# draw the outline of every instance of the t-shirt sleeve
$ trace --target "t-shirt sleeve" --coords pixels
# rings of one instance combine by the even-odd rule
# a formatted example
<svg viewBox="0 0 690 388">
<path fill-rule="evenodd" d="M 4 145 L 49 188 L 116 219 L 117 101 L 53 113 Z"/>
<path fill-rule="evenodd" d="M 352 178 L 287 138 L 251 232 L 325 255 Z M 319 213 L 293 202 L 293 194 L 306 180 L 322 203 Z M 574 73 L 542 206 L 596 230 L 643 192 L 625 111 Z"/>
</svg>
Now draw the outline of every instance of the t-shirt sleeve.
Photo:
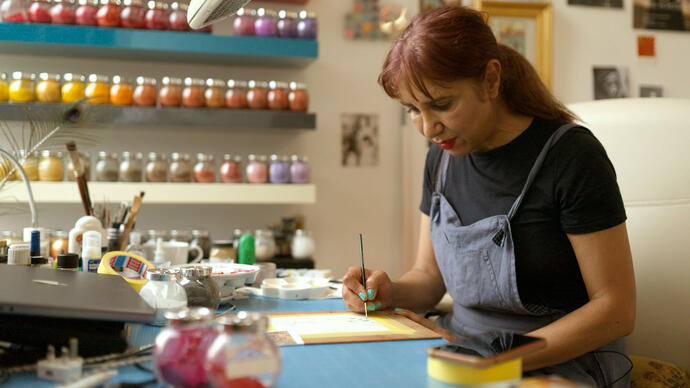
<svg viewBox="0 0 690 388">
<path fill-rule="evenodd" d="M 419 208 L 424 214 L 429 215 L 430 211 L 432 192 L 433 194 L 433 185 L 436 172 L 442 151 L 438 145 L 432 145 L 428 150 L 425 163 L 423 184 L 422 191 L 422 199 Z"/>
<path fill-rule="evenodd" d="M 582 234 L 595 232 L 607 229 L 620 224 L 626 220 L 625 210 L 621 194 L 617 183 L 615 170 L 602 145 L 589 130 L 582 128 L 576 128 L 566 135 L 553 148 L 557 151 L 555 196 L 560 212 L 560 221 L 562 229 L 567 233 L 574 234 Z"/>
</svg>

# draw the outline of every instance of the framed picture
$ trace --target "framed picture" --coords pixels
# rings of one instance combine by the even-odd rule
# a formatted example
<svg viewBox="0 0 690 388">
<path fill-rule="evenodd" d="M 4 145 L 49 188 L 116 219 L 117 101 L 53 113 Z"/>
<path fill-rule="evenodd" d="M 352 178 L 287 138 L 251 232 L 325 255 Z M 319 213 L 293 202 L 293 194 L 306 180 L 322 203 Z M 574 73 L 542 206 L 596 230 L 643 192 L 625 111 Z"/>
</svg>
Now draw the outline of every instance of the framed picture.
<svg viewBox="0 0 690 388">
<path fill-rule="evenodd" d="M 552 55 L 553 13 L 551 3 L 533 2 L 512 2 L 488 0 L 475 0 L 474 5 L 475 9 L 488 13 L 488 23 L 491 27 L 496 37 L 497 41 L 511 47 L 522 54 L 534 67 L 546 86 L 551 90 L 553 59 Z"/>
<path fill-rule="evenodd" d="M 469 4 L 464 4 L 463 0 L 419 0 L 420 5 L 419 8 L 421 12 L 446 5 L 467 5 Z"/>
<path fill-rule="evenodd" d="M 633 0 L 633 24 L 634 28 L 639 29 L 672 30 L 679 31 L 690 31 L 690 0 Z"/>
<path fill-rule="evenodd" d="M 600 67 L 593 67 L 594 89 L 594 100 L 616 98 L 623 98 L 630 97 L 629 79 L 627 67 L 614 66 Z"/>
</svg>

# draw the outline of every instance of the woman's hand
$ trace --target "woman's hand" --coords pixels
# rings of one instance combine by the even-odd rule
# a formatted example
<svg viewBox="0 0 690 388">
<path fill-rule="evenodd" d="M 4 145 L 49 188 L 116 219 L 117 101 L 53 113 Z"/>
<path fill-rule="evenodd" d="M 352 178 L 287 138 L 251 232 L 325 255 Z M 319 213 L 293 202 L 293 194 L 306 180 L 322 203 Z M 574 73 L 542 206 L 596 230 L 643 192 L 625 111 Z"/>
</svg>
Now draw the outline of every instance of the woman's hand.
<svg viewBox="0 0 690 388">
<path fill-rule="evenodd" d="M 393 303 L 393 287 L 392 282 L 385 272 L 377 270 L 365 270 L 367 289 L 361 283 L 361 267 L 350 267 L 343 279 L 342 295 L 346 305 L 350 311 L 364 313 L 364 303 L 366 302 L 368 311 L 373 311 L 382 310 L 391 307 Z"/>
<path fill-rule="evenodd" d="M 446 340 L 450 342 L 457 342 L 458 338 L 449 331 L 440 327 L 431 321 L 411 311 L 397 308 L 394 310 L 395 314 L 404 316 L 413 321 L 439 334 Z"/>
</svg>

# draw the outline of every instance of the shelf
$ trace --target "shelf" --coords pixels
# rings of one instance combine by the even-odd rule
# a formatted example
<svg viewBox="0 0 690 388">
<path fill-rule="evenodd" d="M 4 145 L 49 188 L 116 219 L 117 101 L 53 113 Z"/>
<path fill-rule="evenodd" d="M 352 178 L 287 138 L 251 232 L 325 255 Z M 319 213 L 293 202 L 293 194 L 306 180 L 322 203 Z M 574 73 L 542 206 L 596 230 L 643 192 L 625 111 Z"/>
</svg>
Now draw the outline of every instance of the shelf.
<svg viewBox="0 0 690 388">
<path fill-rule="evenodd" d="M 318 57 L 318 41 L 301 39 L 225 36 L 194 32 L 158 31 L 80 26 L 35 24 L 31 23 L 0 23 L 0 52 L 30 55 L 48 55 L 64 57 L 83 57 L 182 62 L 211 64 L 254 65 L 273 67 L 304 67 L 313 61 Z"/>
<path fill-rule="evenodd" d="M 141 191 L 145 191 L 144 204 L 254 204 L 312 204 L 316 202 L 316 186 L 311 184 L 233 184 L 215 183 L 211 184 L 191 183 L 138 183 L 110 182 L 89 182 L 89 190 L 91 198 L 94 203 L 106 200 L 112 203 L 118 203 L 122 201 L 129 201 Z M 36 203 L 53 203 L 58 204 L 75 203 L 82 203 L 76 182 L 31 182 L 32 190 Z M 13 203 L 17 201 L 26 202 L 27 196 L 23 182 L 9 182 L 0 193 L 0 203 Z"/>
<path fill-rule="evenodd" d="M 173 126 L 218 127 L 233 129 L 316 129 L 316 115 L 311 113 L 283 111 L 192 108 L 151 108 L 128 106 L 96 105 L 90 105 L 87 112 L 87 122 L 97 124 L 144 125 Z M 21 121 L 26 119 L 26 109 L 30 108 L 35 116 L 41 118 L 51 118 L 59 115 L 62 108 L 67 105 L 38 103 L 24 104 L 0 103 L 0 120 L 13 121 Z"/>
</svg>

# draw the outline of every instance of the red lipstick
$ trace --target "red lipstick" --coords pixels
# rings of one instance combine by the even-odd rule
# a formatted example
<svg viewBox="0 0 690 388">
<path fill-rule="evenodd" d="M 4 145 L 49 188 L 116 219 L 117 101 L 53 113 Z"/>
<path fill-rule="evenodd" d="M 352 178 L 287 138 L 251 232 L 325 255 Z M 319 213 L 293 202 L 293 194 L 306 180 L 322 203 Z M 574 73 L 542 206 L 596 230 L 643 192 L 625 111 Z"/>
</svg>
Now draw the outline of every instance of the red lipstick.
<svg viewBox="0 0 690 388">
<path fill-rule="evenodd" d="M 452 149 L 454 146 L 456 142 L 456 138 L 454 138 L 452 139 L 446 140 L 442 142 L 439 143 L 439 145 L 442 149 L 447 150 Z"/>
</svg>

